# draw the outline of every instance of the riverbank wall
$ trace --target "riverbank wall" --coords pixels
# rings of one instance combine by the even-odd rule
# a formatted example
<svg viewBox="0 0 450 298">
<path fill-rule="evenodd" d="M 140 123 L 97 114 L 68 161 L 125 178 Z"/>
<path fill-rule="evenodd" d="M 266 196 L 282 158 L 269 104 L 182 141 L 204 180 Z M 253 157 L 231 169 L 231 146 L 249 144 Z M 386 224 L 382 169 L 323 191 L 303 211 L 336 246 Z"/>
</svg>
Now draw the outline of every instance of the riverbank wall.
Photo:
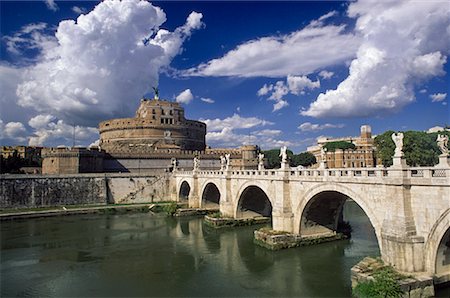
<svg viewBox="0 0 450 298">
<path fill-rule="evenodd" d="M 151 175 L 146 174 L 124 173 L 111 173 L 105 174 L 75 174 L 53 175 L 0 175 L 0 208 L 33 208 L 71 205 L 112 204 L 148 203 L 155 202 L 168 201 L 169 178 L 169 174 Z"/>
</svg>

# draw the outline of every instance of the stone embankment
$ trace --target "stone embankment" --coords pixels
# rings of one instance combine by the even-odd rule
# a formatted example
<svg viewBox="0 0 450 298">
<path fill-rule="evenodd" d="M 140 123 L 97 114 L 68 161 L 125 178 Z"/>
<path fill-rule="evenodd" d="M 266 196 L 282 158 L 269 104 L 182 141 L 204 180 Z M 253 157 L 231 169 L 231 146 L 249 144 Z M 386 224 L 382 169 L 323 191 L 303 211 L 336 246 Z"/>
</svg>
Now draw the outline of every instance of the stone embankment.
<svg viewBox="0 0 450 298">
<path fill-rule="evenodd" d="M 166 174 L 150 176 L 151 175 L 128 173 L 114 173 L 109 174 L 82 174 L 60 175 L 0 175 L 0 209 L 17 208 L 36 208 L 56 206 L 81 205 L 123 204 L 136 203 L 159 202 L 168 200 L 169 178 Z"/>
</svg>

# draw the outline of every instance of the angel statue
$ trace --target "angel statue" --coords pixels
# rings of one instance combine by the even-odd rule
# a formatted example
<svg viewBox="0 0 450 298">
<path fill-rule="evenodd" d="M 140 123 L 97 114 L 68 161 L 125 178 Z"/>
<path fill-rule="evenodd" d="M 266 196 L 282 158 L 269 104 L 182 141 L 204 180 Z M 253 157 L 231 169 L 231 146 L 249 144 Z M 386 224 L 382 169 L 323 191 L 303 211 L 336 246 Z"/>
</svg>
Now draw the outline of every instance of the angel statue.
<svg viewBox="0 0 450 298">
<path fill-rule="evenodd" d="M 394 155 L 395 157 L 399 157 L 403 156 L 402 147 L 403 149 L 403 133 L 399 132 L 400 133 L 393 133 L 391 137 L 394 142 L 395 146 L 396 146 Z"/>
<path fill-rule="evenodd" d="M 224 171 L 226 167 L 226 163 L 227 161 L 225 157 L 226 156 L 221 155 L 220 158 L 220 166 L 221 164 L 220 170 L 223 171 Z"/>
<path fill-rule="evenodd" d="M 279 157 L 281 157 L 281 163 L 286 163 L 288 158 L 287 153 L 287 148 L 288 147 L 285 146 L 281 147 Z"/>
<path fill-rule="evenodd" d="M 449 136 L 445 135 L 438 134 L 437 139 L 437 144 L 442 153 L 442 155 L 448 155 L 449 151 L 448 146 L 448 137 Z"/>
<path fill-rule="evenodd" d="M 231 154 L 227 153 L 229 154 L 225 154 L 226 164 L 225 170 L 229 170 L 230 164 L 230 160 Z"/>
<path fill-rule="evenodd" d="M 194 157 L 193 166 L 193 171 L 198 171 L 200 166 L 200 159 L 196 156 Z"/>
</svg>

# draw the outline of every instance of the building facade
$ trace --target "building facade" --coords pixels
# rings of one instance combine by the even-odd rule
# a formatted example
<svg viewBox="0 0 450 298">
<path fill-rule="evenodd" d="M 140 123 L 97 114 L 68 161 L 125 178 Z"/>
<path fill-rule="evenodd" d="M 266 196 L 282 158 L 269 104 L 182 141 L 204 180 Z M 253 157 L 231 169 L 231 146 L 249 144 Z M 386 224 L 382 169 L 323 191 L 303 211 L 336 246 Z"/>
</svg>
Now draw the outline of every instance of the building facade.
<svg viewBox="0 0 450 298">
<path fill-rule="evenodd" d="M 100 141 L 100 147 L 108 153 L 145 153 L 162 149 L 204 151 L 206 147 L 205 139 L 206 133 L 206 124 L 200 121 L 188 120 L 184 118 L 184 109 L 177 103 L 157 99 L 142 99 L 139 107 L 134 118 L 129 118 L 113 119 L 101 122 L 99 125 Z"/>
<path fill-rule="evenodd" d="M 99 126 L 100 140 L 98 148 L 89 149 L 83 148 L 48 148 L 43 151 L 42 174 L 64 174 L 98 172 L 127 172 L 144 173 L 167 172 L 173 169 L 173 158 L 177 159 L 177 168 L 189 170 L 193 168 L 193 159 L 197 156 L 200 160 L 200 167 L 205 170 L 218 170 L 221 166 L 220 156 L 230 155 L 231 160 L 230 165 L 232 169 L 257 169 L 258 165 L 257 154 L 259 150 L 258 146 L 246 145 L 239 148 L 212 149 L 206 147 L 205 139 L 206 133 L 206 124 L 200 121 L 188 120 L 184 118 L 184 109 L 177 103 L 156 99 L 142 99 L 139 107 L 134 118 L 113 119 L 101 122 Z"/>
<path fill-rule="evenodd" d="M 318 139 L 318 144 L 307 148 L 307 151 L 313 154 L 316 158 L 317 162 L 316 167 L 323 163 L 329 168 L 350 168 L 373 167 L 381 163 L 377 162 L 376 153 L 376 149 L 372 135 L 371 128 L 369 125 L 363 125 L 360 129 L 360 136 L 356 137 L 332 138 L 322 138 Z M 354 149 L 337 149 L 333 152 L 323 152 L 322 149 L 325 144 L 332 142 L 336 142 L 338 141 L 343 141 L 352 143 L 357 147 Z"/>
</svg>

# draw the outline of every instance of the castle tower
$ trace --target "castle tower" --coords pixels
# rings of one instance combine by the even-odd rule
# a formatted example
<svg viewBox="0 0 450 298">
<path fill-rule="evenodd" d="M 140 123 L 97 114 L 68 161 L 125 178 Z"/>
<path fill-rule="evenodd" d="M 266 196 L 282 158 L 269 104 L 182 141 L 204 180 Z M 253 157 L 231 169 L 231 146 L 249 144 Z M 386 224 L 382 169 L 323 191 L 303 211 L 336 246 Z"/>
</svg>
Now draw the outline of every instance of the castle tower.
<svg viewBox="0 0 450 298">
<path fill-rule="evenodd" d="M 205 150 L 206 124 L 202 122 L 184 119 L 184 110 L 179 103 L 162 100 L 158 98 L 152 99 L 142 99 L 134 117 L 136 118 L 129 118 L 113 119 L 101 122 L 99 125 L 100 139 L 100 147 L 109 153 L 113 153 L 140 152 L 144 153 L 160 149 L 196 150 L 201 151 Z"/>
<path fill-rule="evenodd" d="M 371 139 L 372 137 L 371 130 L 371 126 L 369 125 L 362 125 L 360 129 L 361 133 L 360 135 L 362 139 Z"/>
</svg>

